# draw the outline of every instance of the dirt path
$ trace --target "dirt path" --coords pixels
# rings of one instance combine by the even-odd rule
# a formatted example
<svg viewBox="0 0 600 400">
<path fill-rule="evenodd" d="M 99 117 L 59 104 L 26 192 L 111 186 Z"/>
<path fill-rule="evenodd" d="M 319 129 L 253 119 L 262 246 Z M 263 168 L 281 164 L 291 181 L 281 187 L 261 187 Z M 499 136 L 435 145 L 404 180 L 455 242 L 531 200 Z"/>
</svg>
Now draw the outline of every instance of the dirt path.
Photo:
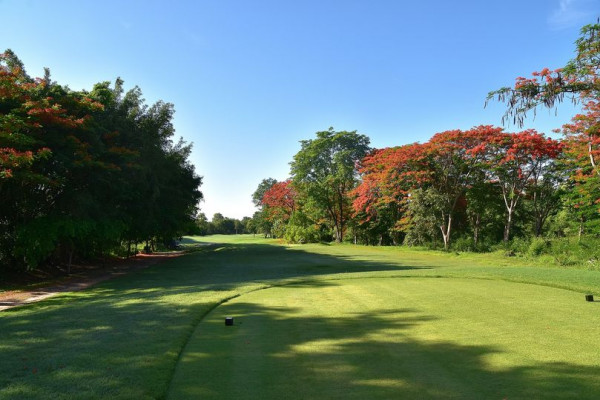
<svg viewBox="0 0 600 400">
<path fill-rule="evenodd" d="M 113 265 L 107 268 L 95 268 L 88 271 L 83 271 L 66 278 L 60 282 L 30 290 L 24 290 L 0 292 L 0 311 L 11 308 L 45 299 L 62 293 L 76 291 L 84 289 L 103 281 L 127 274 L 133 271 L 145 268 L 158 263 L 166 259 L 181 256 L 184 252 L 171 252 L 169 253 L 156 253 L 148 255 L 140 254 L 122 263 Z"/>
</svg>

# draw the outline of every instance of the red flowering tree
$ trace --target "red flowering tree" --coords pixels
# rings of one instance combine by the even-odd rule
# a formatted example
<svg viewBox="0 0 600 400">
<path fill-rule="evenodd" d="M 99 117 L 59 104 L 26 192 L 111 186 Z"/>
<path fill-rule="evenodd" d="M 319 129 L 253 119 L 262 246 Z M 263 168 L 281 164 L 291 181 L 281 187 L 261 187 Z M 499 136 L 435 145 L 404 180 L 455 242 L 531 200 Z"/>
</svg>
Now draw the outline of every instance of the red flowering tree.
<svg viewBox="0 0 600 400">
<path fill-rule="evenodd" d="M 507 119 L 512 119 L 515 124 L 522 126 L 527 111 L 534 110 L 540 105 L 550 108 L 563 101 L 566 96 L 575 102 L 580 99 L 584 101 L 600 99 L 600 23 L 583 26 L 580 37 L 576 40 L 576 57 L 568 62 L 565 67 L 553 70 L 545 68 L 538 72 L 533 73 L 531 78 L 517 77 L 514 87 L 504 87 L 488 94 L 487 100 L 496 99 L 506 103 L 508 109 L 503 117 L 503 122 Z"/>
<path fill-rule="evenodd" d="M 585 113 L 574 116 L 571 123 L 563 125 L 562 132 L 565 136 L 566 142 L 570 144 L 571 153 L 580 164 L 587 163 L 591 166 L 590 172 L 600 176 L 600 100 L 589 100 L 584 105 L 583 109 Z"/>
<path fill-rule="evenodd" d="M 352 191 L 353 201 L 354 217 L 358 219 L 359 226 L 363 229 L 374 231 L 379 237 L 380 243 L 384 233 L 390 234 L 394 240 L 397 233 L 404 230 L 405 226 L 403 217 L 406 210 L 406 201 L 411 190 L 427 181 L 429 173 L 426 167 L 426 152 L 423 144 L 414 143 L 404 146 L 374 150 L 361 161 L 359 172 L 362 178 L 360 184 Z"/>
<path fill-rule="evenodd" d="M 468 188 L 474 185 L 476 180 L 484 178 L 480 173 L 486 155 L 480 151 L 501 132 L 501 128 L 489 126 L 479 126 L 467 131 L 455 130 L 442 132 L 434 135 L 426 145 L 429 161 L 429 166 L 431 173 L 428 181 L 431 186 L 440 197 L 442 203 L 435 208 L 439 209 L 437 218 L 444 243 L 445 250 L 449 248 L 453 223 L 453 217 L 459 205 L 459 200 L 464 199 Z"/>
<path fill-rule="evenodd" d="M 570 124 L 564 124 L 561 131 L 564 135 L 565 151 L 567 156 L 563 161 L 570 174 L 570 180 L 573 186 L 573 190 L 567 194 L 567 201 L 579 221 L 579 237 L 583 232 L 583 228 L 586 221 L 597 219 L 600 215 L 600 134 L 600 101 L 589 100 L 584 106 L 585 113 L 574 116 Z"/>
<path fill-rule="evenodd" d="M 72 210 L 63 208 L 58 203 L 81 188 L 73 183 L 72 176 L 95 160 L 92 154 L 94 146 L 90 141 L 85 127 L 89 112 L 102 108 L 99 104 L 85 98 L 79 93 L 69 92 L 51 82 L 47 71 L 45 78 L 32 79 L 25 73 L 22 62 L 8 49 L 0 58 L 0 158 L 0 218 L 3 222 L 0 247 L 6 254 L 0 254 L 0 258 L 16 256 L 23 257 L 28 265 L 34 266 L 55 248 L 61 236 L 76 236 L 82 233 L 78 228 L 87 230 L 87 224 L 74 224 L 67 220 Z M 50 218 L 44 224 L 44 218 L 56 211 L 56 217 Z"/>
<path fill-rule="evenodd" d="M 355 196 L 354 205 L 355 212 L 367 222 L 385 215 L 395 218 L 394 227 L 405 229 L 412 221 L 406 218 L 405 209 L 410 193 L 419 188 L 428 190 L 429 198 L 435 198 L 442 202 L 434 207 L 412 207 L 413 213 L 417 210 L 431 214 L 426 218 L 421 218 L 437 225 L 446 249 L 450 246 L 454 216 L 466 192 L 476 179 L 482 179 L 480 172 L 486 156 L 482 150 L 503 129 L 490 126 L 480 126 L 467 131 L 455 130 L 442 132 L 435 135 L 425 144 L 413 144 L 396 148 L 377 150 L 363 160 L 361 170 L 363 181 L 354 192 Z"/>
<path fill-rule="evenodd" d="M 15 174 L 23 176 L 28 175 L 30 179 L 38 179 L 42 177 L 31 173 L 31 166 L 36 159 L 47 157 L 50 153 L 48 148 L 38 145 L 31 134 L 41 129 L 41 123 L 47 121 L 49 116 L 56 114 L 56 109 L 45 107 L 41 107 L 31 100 L 35 93 L 45 86 L 45 82 L 41 80 L 31 80 L 25 73 L 21 63 L 11 51 L 0 53 L 0 102 L 2 112 L 0 116 L 0 184 L 10 178 L 14 178 Z"/>
<path fill-rule="evenodd" d="M 491 139 L 489 144 L 476 151 L 485 153 L 488 168 L 491 174 L 490 178 L 500 187 L 506 210 L 506 218 L 503 238 L 506 243 L 510 238 L 510 233 L 513 222 L 514 213 L 524 195 L 531 186 L 533 178 L 544 176 L 544 171 L 554 159 L 558 157 L 562 150 L 562 144 L 533 130 L 527 130 L 515 134 L 500 132 Z"/>
<path fill-rule="evenodd" d="M 535 113 L 537 106 L 552 108 L 567 98 L 574 103 L 582 102 L 585 113 L 575 116 L 571 124 L 566 124 L 563 128 L 568 148 L 567 154 L 575 160 L 587 159 L 591 168 L 585 168 L 583 164 L 573 168 L 571 179 L 578 186 L 576 191 L 589 190 L 596 186 L 594 182 L 600 174 L 598 167 L 600 124 L 598 116 L 600 96 L 600 23 L 585 25 L 580 32 L 580 36 L 576 41 L 576 56 L 562 68 L 554 69 L 545 68 L 538 72 L 534 72 L 530 78 L 518 77 L 513 87 L 505 87 L 489 93 L 486 102 L 495 99 L 506 103 L 507 109 L 502 120 L 510 119 L 521 127 L 526 115 L 531 109 Z M 583 203 L 589 204 L 589 200 L 598 199 L 598 194 L 581 194 L 579 198 L 586 199 Z M 567 164 L 574 164 L 570 160 Z M 593 173 L 597 176 L 592 178 Z"/>
<path fill-rule="evenodd" d="M 288 221 L 295 209 L 297 195 L 291 183 L 291 180 L 289 180 L 274 183 L 271 187 L 264 192 L 261 202 L 268 217 L 272 221 L 277 220 Z"/>
</svg>

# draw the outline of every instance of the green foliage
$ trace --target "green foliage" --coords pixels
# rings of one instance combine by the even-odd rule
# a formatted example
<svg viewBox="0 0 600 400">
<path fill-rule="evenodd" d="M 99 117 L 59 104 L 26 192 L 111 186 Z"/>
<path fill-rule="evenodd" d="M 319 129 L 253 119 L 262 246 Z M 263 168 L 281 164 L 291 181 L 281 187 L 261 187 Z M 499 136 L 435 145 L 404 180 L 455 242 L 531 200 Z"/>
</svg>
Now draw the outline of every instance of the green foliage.
<svg viewBox="0 0 600 400">
<path fill-rule="evenodd" d="M 33 80 L 24 71 L 22 63 L 10 50 L 0 55 L 0 187 L 0 257 L 3 267 L 32 268 L 46 261 L 70 263 L 74 253 L 80 257 L 94 257 L 119 247 L 121 242 L 168 241 L 188 231 L 193 221 L 202 194 L 199 190 L 201 179 L 189 162 L 191 146 L 180 140 L 174 142 L 173 105 L 161 101 L 149 106 L 145 104 L 139 87 L 124 93 L 121 79 L 117 79 L 113 88 L 108 81 L 96 84 L 91 92 L 73 91 L 52 81 L 47 70 L 43 80 Z"/>
<path fill-rule="evenodd" d="M 261 181 L 255 191 L 252 195 L 252 201 L 256 207 L 261 207 L 264 194 L 278 181 L 273 178 L 266 178 Z"/>
<path fill-rule="evenodd" d="M 552 241 L 551 250 L 550 254 L 554 259 L 556 263 L 562 266 L 568 266 L 583 265 L 590 269 L 598 270 L 600 266 L 600 241 L 595 238 L 584 238 L 580 240 L 576 240 L 575 238 L 565 238 Z"/>
<path fill-rule="evenodd" d="M 313 222 L 301 211 L 295 211 L 291 216 L 286 227 L 284 236 L 285 240 L 291 243 L 314 243 L 320 241 L 320 235 L 319 231 Z"/>
<path fill-rule="evenodd" d="M 535 257 L 539 256 L 547 251 L 550 246 L 550 243 L 546 240 L 540 237 L 534 237 L 531 241 L 528 248 L 527 253 L 530 256 Z"/>
<path fill-rule="evenodd" d="M 197 233 L 195 234 L 203 236 L 209 234 L 210 229 L 209 222 L 205 214 L 203 213 L 198 213 L 198 214 L 195 221 L 197 228 Z"/>
<path fill-rule="evenodd" d="M 344 131 L 336 132 L 331 128 L 327 131 L 316 132 L 317 138 L 301 141 L 301 149 L 290 164 L 292 181 L 297 191 L 306 198 L 306 202 L 314 212 L 314 219 L 325 218 L 334 232 L 336 242 L 341 242 L 351 216 L 351 204 L 349 193 L 356 185 L 358 180 L 356 165 L 368 153 L 370 140 L 367 136 L 359 134 L 355 131 L 351 132 Z"/>
<path fill-rule="evenodd" d="M 252 219 L 253 223 L 252 224 L 256 233 L 260 233 L 267 237 L 271 235 L 273 223 L 268 219 L 265 211 L 261 210 L 254 213 Z"/>
<path fill-rule="evenodd" d="M 17 257 L 22 257 L 28 268 L 35 268 L 39 263 L 43 261 L 56 249 L 61 237 L 68 239 L 73 238 L 76 232 L 82 231 L 86 237 L 90 228 L 89 223 L 56 220 L 49 218 L 40 218 L 17 228 L 17 236 L 13 253 Z"/>
<path fill-rule="evenodd" d="M 462 236 L 454 240 L 452 244 L 452 248 L 450 248 L 454 251 L 461 252 L 476 252 L 477 250 L 473 238 L 471 237 Z"/>
<path fill-rule="evenodd" d="M 271 230 L 271 234 L 273 238 L 284 238 L 287 226 L 287 222 L 280 219 L 276 219 L 272 224 Z"/>
<path fill-rule="evenodd" d="M 320 236 L 318 230 L 313 226 L 304 227 L 290 224 L 286 228 L 284 237 L 287 242 L 294 243 L 314 243 L 319 242 Z"/>
<path fill-rule="evenodd" d="M 241 221 L 237 219 L 225 217 L 220 213 L 215 213 L 211 221 L 208 221 L 204 213 L 198 213 L 195 218 L 193 230 L 193 234 L 201 236 L 215 234 L 224 234 L 229 235 L 233 234 L 256 233 L 254 224 L 251 218 L 245 217 Z"/>
<path fill-rule="evenodd" d="M 505 248 L 507 249 L 507 255 L 527 255 L 530 245 L 530 238 L 524 237 L 515 237 L 505 244 Z"/>
<path fill-rule="evenodd" d="M 436 190 L 432 188 L 426 189 L 417 189 L 412 192 L 408 205 L 408 214 L 410 217 L 411 223 L 406 236 L 405 243 L 409 245 L 418 246 L 425 245 L 436 246 L 440 236 L 440 226 L 444 222 L 442 218 L 444 199 Z"/>
</svg>

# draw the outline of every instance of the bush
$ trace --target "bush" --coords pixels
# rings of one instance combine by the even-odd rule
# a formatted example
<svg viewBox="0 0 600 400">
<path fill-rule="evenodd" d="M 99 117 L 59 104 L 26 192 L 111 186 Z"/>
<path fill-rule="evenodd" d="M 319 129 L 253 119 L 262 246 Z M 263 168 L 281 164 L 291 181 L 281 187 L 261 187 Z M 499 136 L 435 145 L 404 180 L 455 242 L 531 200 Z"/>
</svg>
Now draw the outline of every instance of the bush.
<svg viewBox="0 0 600 400">
<path fill-rule="evenodd" d="M 459 252 L 476 252 L 481 253 L 490 252 L 492 249 L 492 245 L 491 241 L 479 240 L 476 246 L 473 239 L 471 236 L 463 236 L 458 238 L 451 242 L 451 246 L 452 250 Z"/>
<path fill-rule="evenodd" d="M 576 243 L 571 243 L 569 239 L 563 239 L 561 240 L 557 240 L 553 243 L 552 250 L 552 255 L 554 259 L 559 265 L 563 266 L 567 266 L 576 264 L 576 260 L 577 258 L 574 251 L 578 246 Z"/>
<path fill-rule="evenodd" d="M 305 227 L 289 224 L 286 229 L 284 237 L 286 241 L 293 243 L 312 243 L 319 242 L 320 237 L 319 232 L 314 226 Z"/>
<path fill-rule="evenodd" d="M 275 238 L 280 238 L 284 237 L 287 227 L 285 222 L 279 219 L 278 219 L 273 222 L 273 224 L 271 229 L 272 237 Z"/>
<path fill-rule="evenodd" d="M 524 255 L 528 254 L 529 247 L 530 245 L 530 241 L 526 238 L 515 238 L 508 243 L 508 249 L 506 249 L 510 251 L 514 254 L 517 255 Z"/>
<path fill-rule="evenodd" d="M 567 238 L 563 239 L 559 239 L 554 241 L 552 245 L 551 253 L 555 261 L 562 266 L 567 266 L 579 264 L 586 266 L 591 269 L 598 269 L 600 266 L 600 240 L 593 238 L 583 238 L 579 241 L 575 238 Z"/>
<path fill-rule="evenodd" d="M 473 239 L 469 237 L 458 237 L 451 245 L 451 246 L 454 251 L 465 252 L 472 252 L 476 251 L 476 250 Z"/>
<path fill-rule="evenodd" d="M 528 248 L 527 253 L 530 256 L 536 257 L 541 255 L 546 252 L 549 248 L 550 246 L 550 242 L 549 242 L 544 239 L 539 237 L 534 237 L 531 241 Z"/>
</svg>

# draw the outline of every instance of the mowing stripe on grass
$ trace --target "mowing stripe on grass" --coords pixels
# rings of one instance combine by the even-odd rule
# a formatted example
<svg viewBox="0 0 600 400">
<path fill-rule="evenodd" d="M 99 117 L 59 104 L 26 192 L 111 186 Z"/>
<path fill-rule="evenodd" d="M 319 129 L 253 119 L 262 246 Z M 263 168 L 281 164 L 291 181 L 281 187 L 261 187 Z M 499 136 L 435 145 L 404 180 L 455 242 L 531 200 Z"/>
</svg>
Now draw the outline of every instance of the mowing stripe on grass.
<svg viewBox="0 0 600 400">
<path fill-rule="evenodd" d="M 521 398 L 594 399 L 600 394 L 600 382 L 593 378 L 600 372 L 600 314 L 594 304 L 586 304 L 573 292 L 540 286 L 494 281 L 476 281 L 469 279 L 376 279 L 370 278 L 285 285 L 245 294 L 215 309 L 199 324 L 182 357 L 171 386 L 168 398 L 299 398 Z M 237 323 L 234 328 L 224 327 L 223 315 L 233 315 Z"/>
</svg>

